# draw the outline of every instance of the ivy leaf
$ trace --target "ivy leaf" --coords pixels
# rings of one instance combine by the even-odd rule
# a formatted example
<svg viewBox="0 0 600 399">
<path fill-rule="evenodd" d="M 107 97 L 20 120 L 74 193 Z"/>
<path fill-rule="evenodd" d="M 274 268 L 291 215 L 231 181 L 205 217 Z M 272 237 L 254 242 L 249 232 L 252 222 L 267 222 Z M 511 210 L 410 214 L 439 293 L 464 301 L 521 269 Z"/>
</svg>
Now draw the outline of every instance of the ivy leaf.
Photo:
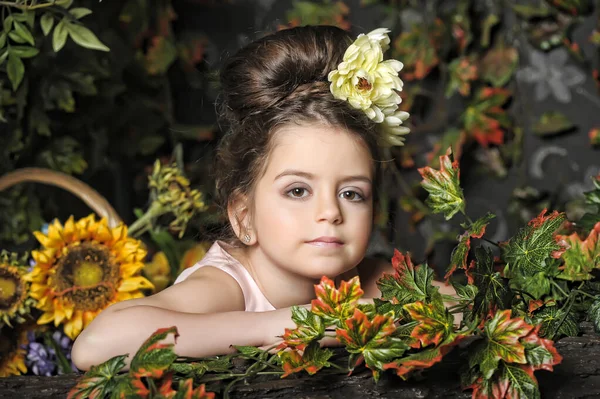
<svg viewBox="0 0 600 399">
<path fill-rule="evenodd" d="M 42 30 L 44 36 L 48 36 L 51 30 L 54 25 L 54 19 L 52 15 L 52 14 L 47 12 L 43 14 L 40 20 L 40 23 Z"/>
<path fill-rule="evenodd" d="M 464 285 L 451 281 L 452 285 L 457 295 L 461 301 L 469 302 L 473 302 L 478 292 L 477 286 L 473 284 L 468 284 Z"/>
<path fill-rule="evenodd" d="M 600 332 L 600 296 L 596 296 L 596 298 L 588 310 L 587 314 L 589 319 L 594 325 L 595 330 L 596 332 Z"/>
<path fill-rule="evenodd" d="M 462 56 L 464 57 L 455 58 L 448 66 L 449 76 L 449 82 L 445 92 L 446 97 L 449 98 L 457 91 L 463 96 L 469 96 L 471 92 L 471 82 L 478 78 L 478 69 L 473 57 Z"/>
<path fill-rule="evenodd" d="M 514 237 L 507 242 L 502 244 L 503 253 L 503 257 L 507 264 L 505 271 L 505 275 L 510 278 L 520 273 L 526 276 L 531 276 L 538 272 L 545 270 L 546 260 L 550 256 L 557 258 L 561 256 L 565 249 L 558 241 L 554 234 L 561 225 L 565 219 L 564 214 L 555 211 L 545 217 L 546 210 L 544 209 L 537 217 L 530 221 L 526 227 L 521 229 Z"/>
<path fill-rule="evenodd" d="M 283 337 L 284 342 L 277 347 L 278 351 L 287 347 L 294 348 L 300 350 L 304 350 L 308 344 L 314 340 L 319 340 L 324 336 L 325 330 L 325 325 L 322 320 L 321 317 L 311 312 L 307 308 L 296 306 L 292 306 L 292 319 L 298 327 L 294 329 L 287 329 L 286 327 Z"/>
<path fill-rule="evenodd" d="M 528 335 L 521 340 L 525 348 L 525 354 L 528 366 L 532 367 L 532 370 L 541 370 L 553 371 L 553 366 L 561 363 L 562 358 L 557 351 L 552 340 L 539 337 L 539 333 L 541 326 L 537 325 Z"/>
<path fill-rule="evenodd" d="M 555 111 L 549 111 L 541 115 L 540 119 L 536 122 L 532 128 L 533 132 L 537 135 L 542 136 L 550 136 L 569 131 L 575 128 L 574 124 L 563 114 L 559 112 Z"/>
<path fill-rule="evenodd" d="M 77 383 L 68 393 L 67 399 L 80 399 L 97 397 L 102 398 L 107 397 L 114 390 L 117 380 L 116 381 L 117 373 L 125 367 L 125 360 L 129 355 L 120 355 L 112 358 L 99 365 L 93 366 L 82 377 L 78 379 Z"/>
<path fill-rule="evenodd" d="M 501 376 L 499 377 L 501 381 L 503 380 L 507 382 L 500 384 L 507 386 L 506 395 L 507 398 L 517 398 L 538 399 L 540 398 L 540 394 L 537 382 L 533 377 L 524 370 L 524 367 L 516 365 L 504 364 Z"/>
<path fill-rule="evenodd" d="M 460 225 L 464 228 L 468 230 L 459 237 L 458 245 L 453 250 L 451 256 L 451 262 L 444 277 L 447 281 L 457 268 L 467 269 L 467 261 L 468 253 L 470 250 L 471 238 L 481 238 L 485 233 L 486 228 L 489 223 L 496 216 L 488 212 L 486 215 L 478 219 L 470 225 Z"/>
<path fill-rule="evenodd" d="M 453 316 L 442 307 L 434 304 L 426 304 L 421 301 L 405 305 L 406 308 L 413 320 L 420 322 L 412 331 L 411 336 L 417 340 L 412 346 L 414 348 L 425 347 L 432 344 L 436 347 L 453 332 Z"/>
<path fill-rule="evenodd" d="M 110 49 L 99 40 L 94 33 L 83 25 L 68 23 L 65 27 L 68 33 L 72 40 L 80 46 L 86 48 L 95 50 L 106 51 L 110 51 Z"/>
<path fill-rule="evenodd" d="M 488 51 L 483 57 L 480 64 L 480 70 L 482 78 L 493 85 L 495 87 L 502 87 L 510 80 L 518 64 L 518 53 L 515 47 L 507 47 L 503 40 L 500 40 L 496 46 Z"/>
<path fill-rule="evenodd" d="M 557 240 L 564 240 L 569 246 L 561 257 L 564 259 L 564 265 L 559 268 L 561 272 L 557 277 L 563 279 L 573 281 L 591 280 L 593 276 L 589 273 L 596 268 L 600 268 L 600 243 L 598 239 L 600 232 L 600 221 L 593 228 L 586 239 L 582 241 L 576 232 L 568 236 L 557 235 Z"/>
<path fill-rule="evenodd" d="M 359 298 L 365 293 L 360 287 L 360 282 L 358 276 L 354 277 L 347 282 L 343 280 L 340 284 L 340 288 L 336 289 L 333 281 L 324 275 L 319 285 L 315 285 L 315 291 L 317 299 L 311 301 L 312 306 L 311 311 L 316 315 L 322 317 L 326 324 L 336 324 L 336 326 L 341 327 L 344 320 L 348 319 L 353 312 Z"/>
<path fill-rule="evenodd" d="M 500 275 L 500 273 L 494 271 L 494 259 L 491 250 L 485 247 L 478 247 L 475 251 L 476 261 L 473 261 L 465 273 L 469 279 L 469 283 L 474 285 L 479 289 L 474 299 L 473 308 L 470 314 L 471 320 L 478 316 L 484 318 L 490 311 L 509 308 L 511 293 L 508 287 L 507 280 Z"/>
<path fill-rule="evenodd" d="M 352 354 L 359 354 L 363 356 L 366 364 L 373 372 L 375 380 L 378 380 L 380 373 L 383 369 L 384 364 L 391 362 L 392 360 L 401 356 L 409 348 L 407 344 L 397 337 L 392 336 L 396 329 L 394 323 L 393 314 L 382 315 L 376 314 L 371 321 L 360 309 L 355 309 L 353 317 L 345 321 L 345 329 L 336 329 L 336 335 L 337 339 L 346 346 L 346 350 Z"/>
<path fill-rule="evenodd" d="M 511 318 L 511 310 L 504 310 L 496 313 L 491 320 L 485 323 L 484 328 L 484 340 L 478 342 L 469 359 L 469 365 L 471 368 L 478 367 L 484 379 L 490 379 L 499 366 L 499 361 L 501 360 L 507 363 L 514 363 L 525 364 L 527 361 L 525 355 L 525 348 L 519 340 L 524 337 L 534 328 L 528 324 L 521 318 Z"/>
<path fill-rule="evenodd" d="M 531 276 L 526 276 L 519 274 L 510 280 L 510 287 L 525 292 L 530 295 L 535 299 L 540 299 L 545 295 L 550 293 L 551 285 L 551 279 L 543 272 L 539 272 Z"/>
<path fill-rule="evenodd" d="M 138 351 L 133 358 L 131 362 L 129 374 L 136 378 L 146 377 L 155 378 L 160 378 L 177 357 L 173 349 L 174 343 L 164 344 L 159 342 L 163 340 L 170 334 L 173 334 L 175 339 L 179 336 L 176 326 L 168 328 L 162 328 L 157 330 L 143 343 Z"/>
<path fill-rule="evenodd" d="M 506 111 L 502 108 L 511 96 L 508 90 L 501 88 L 484 87 L 477 92 L 473 100 L 468 106 L 461 117 L 464 126 L 464 130 L 470 134 L 483 147 L 487 147 L 491 144 L 500 145 L 504 143 L 504 130 L 510 127 L 511 123 Z"/>
<path fill-rule="evenodd" d="M 284 373 L 280 378 L 284 378 L 290 375 L 290 374 L 305 370 L 310 374 L 314 374 L 322 368 L 331 366 L 328 360 L 334 353 L 328 349 L 321 349 L 318 342 L 315 341 L 310 344 L 302 354 L 296 350 L 280 352 L 279 355 Z"/>
<path fill-rule="evenodd" d="M 13 91 L 16 91 L 22 81 L 24 76 L 25 68 L 23 63 L 21 59 L 16 54 L 9 53 L 8 60 L 6 68 L 9 79 L 12 85 Z"/>
<path fill-rule="evenodd" d="M 444 213 L 446 220 L 450 219 L 459 211 L 464 213 L 465 209 L 465 201 L 462 189 L 460 186 L 459 178 L 460 172 L 458 162 L 453 160 L 451 147 L 449 147 L 445 155 L 439 157 L 440 170 L 436 170 L 428 166 L 423 168 L 418 169 L 423 179 L 421 183 L 422 187 L 430 194 L 425 203 L 431 208 L 434 213 Z"/>
<path fill-rule="evenodd" d="M 533 317 L 533 324 L 540 324 L 540 335 L 544 337 L 558 338 L 562 336 L 578 336 L 579 330 L 576 314 L 575 316 L 571 310 L 568 314 L 562 309 L 560 309 L 555 306 L 549 306 L 551 307 L 546 307 L 540 311 L 535 313 Z"/>
<path fill-rule="evenodd" d="M 392 261 L 392 265 L 395 271 L 393 275 L 392 274 L 384 273 L 382 278 L 376 283 L 384 299 L 391 300 L 395 303 L 402 305 L 418 301 L 426 301 L 432 299 L 438 293 L 431 283 L 433 279 L 433 271 L 426 265 L 414 266 L 410 258 L 409 253 L 405 256 L 396 249 Z"/>
</svg>

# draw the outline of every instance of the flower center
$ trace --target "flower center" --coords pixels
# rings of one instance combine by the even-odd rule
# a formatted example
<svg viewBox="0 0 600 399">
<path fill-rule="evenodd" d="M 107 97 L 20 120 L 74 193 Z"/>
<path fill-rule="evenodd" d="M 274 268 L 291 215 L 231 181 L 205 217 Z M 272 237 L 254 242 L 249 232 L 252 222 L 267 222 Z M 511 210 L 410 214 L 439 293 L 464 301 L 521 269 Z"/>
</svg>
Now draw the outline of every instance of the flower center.
<svg viewBox="0 0 600 399">
<path fill-rule="evenodd" d="M 53 286 L 56 296 L 63 296 L 69 299 L 77 310 L 96 310 L 106 307 L 115 295 L 119 277 L 119 266 L 106 246 L 96 243 L 87 242 L 82 244 L 69 246 L 65 255 L 59 260 L 54 278 Z"/>
<path fill-rule="evenodd" d="M 10 309 L 14 305 L 15 301 L 19 296 L 20 292 L 19 276 L 6 269 L 0 268 L 0 311 Z"/>
<path fill-rule="evenodd" d="M 362 77 L 358 79 L 357 89 L 360 90 L 367 90 L 367 91 L 372 89 L 372 86 L 370 82 L 365 78 Z"/>
</svg>

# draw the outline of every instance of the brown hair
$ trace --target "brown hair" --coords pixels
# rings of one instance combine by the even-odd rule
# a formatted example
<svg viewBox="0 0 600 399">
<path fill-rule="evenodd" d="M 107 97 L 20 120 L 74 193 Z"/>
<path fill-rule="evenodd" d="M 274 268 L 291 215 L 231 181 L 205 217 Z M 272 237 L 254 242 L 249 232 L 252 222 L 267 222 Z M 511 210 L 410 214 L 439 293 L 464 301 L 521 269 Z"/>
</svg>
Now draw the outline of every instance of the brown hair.
<svg viewBox="0 0 600 399">
<path fill-rule="evenodd" d="M 378 181 L 380 152 L 377 142 L 377 126 L 360 110 L 354 109 L 345 101 L 335 99 L 329 90 L 328 73 L 337 68 L 352 39 L 346 31 L 332 26 L 304 26 L 280 31 L 250 43 L 228 59 L 221 71 L 220 79 L 222 88 L 221 123 L 227 126 L 227 130 L 219 145 L 215 161 L 216 199 L 225 210 L 237 194 L 244 194 L 251 198 L 253 187 L 264 170 L 271 147 L 273 133 L 280 127 L 294 123 L 320 123 L 343 128 L 361 138 L 369 149 L 375 161 L 375 180 Z"/>
</svg>

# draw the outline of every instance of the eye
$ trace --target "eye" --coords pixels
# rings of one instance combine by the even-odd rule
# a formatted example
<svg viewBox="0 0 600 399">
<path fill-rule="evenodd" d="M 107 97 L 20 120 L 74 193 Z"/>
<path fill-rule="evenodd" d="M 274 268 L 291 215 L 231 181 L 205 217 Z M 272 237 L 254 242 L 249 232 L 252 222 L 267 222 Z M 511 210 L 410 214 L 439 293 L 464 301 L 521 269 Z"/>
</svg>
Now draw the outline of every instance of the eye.
<svg viewBox="0 0 600 399">
<path fill-rule="evenodd" d="M 298 187 L 294 188 L 293 188 L 287 192 L 287 195 L 293 198 L 304 198 L 308 192 L 308 190 L 304 188 Z"/>
<path fill-rule="evenodd" d="M 348 190 L 346 191 L 345 191 L 340 194 L 341 198 L 351 201 L 361 201 L 365 199 L 359 194 L 356 191 Z"/>
</svg>

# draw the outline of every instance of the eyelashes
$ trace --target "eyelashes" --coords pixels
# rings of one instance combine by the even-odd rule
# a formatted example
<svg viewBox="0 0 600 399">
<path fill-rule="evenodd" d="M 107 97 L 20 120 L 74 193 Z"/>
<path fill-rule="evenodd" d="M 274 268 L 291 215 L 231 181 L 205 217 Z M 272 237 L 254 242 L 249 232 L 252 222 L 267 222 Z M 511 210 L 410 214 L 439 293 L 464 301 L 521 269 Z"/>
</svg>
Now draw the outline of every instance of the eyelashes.
<svg viewBox="0 0 600 399">
<path fill-rule="evenodd" d="M 355 190 L 343 190 L 338 196 L 351 202 L 362 202 L 366 200 L 365 196 Z M 307 198 L 310 194 L 308 189 L 303 187 L 294 187 L 289 190 L 285 193 L 287 197 L 300 200 Z"/>
</svg>

